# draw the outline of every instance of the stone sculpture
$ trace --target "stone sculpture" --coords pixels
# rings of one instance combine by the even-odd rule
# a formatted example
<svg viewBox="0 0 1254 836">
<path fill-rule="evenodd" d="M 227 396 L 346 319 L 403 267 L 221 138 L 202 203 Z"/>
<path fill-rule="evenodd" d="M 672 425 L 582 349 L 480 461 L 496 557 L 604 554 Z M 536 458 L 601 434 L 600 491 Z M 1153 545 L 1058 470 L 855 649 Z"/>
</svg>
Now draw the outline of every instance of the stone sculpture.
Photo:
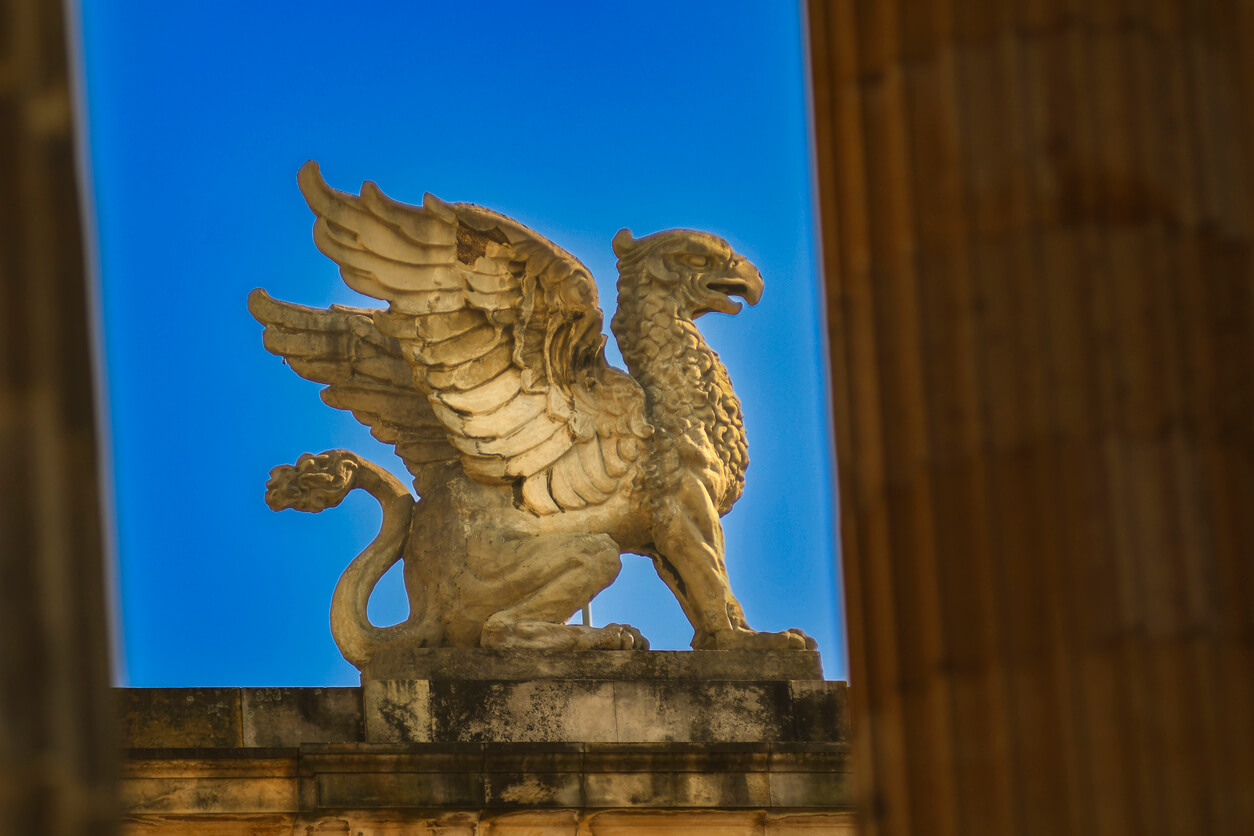
<svg viewBox="0 0 1254 836">
<path fill-rule="evenodd" d="M 299 173 L 300 188 L 315 215 L 314 240 L 352 289 L 388 303 L 387 309 L 311 308 L 274 300 L 259 288 L 249 296 L 249 311 L 265 325 L 264 344 L 303 377 L 324 384 L 323 401 L 351 412 L 404 459 L 420 500 L 383 469 L 341 449 L 304 457 L 272 472 L 266 496 L 269 506 L 315 512 L 338 504 L 354 487 L 369 491 L 384 508 L 383 530 L 344 572 L 332 599 L 332 634 L 346 658 L 361 669 L 381 647 L 481 646 L 556 649 L 647 649 L 647 641 L 630 625 L 582 626 L 565 622 L 615 579 L 623 552 L 650 556 L 694 628 L 694 649 L 814 649 L 815 642 L 798 629 L 775 633 L 752 631 L 729 585 L 720 519 L 741 496 L 748 459 L 740 406 L 723 365 L 693 323 L 706 312 L 739 313 L 734 295 L 756 305 L 764 287 L 759 271 L 718 236 L 693 230 L 669 230 L 639 238 L 622 229 L 612 241 L 619 268 L 619 308 L 611 323 L 630 375 L 607 364 L 595 283 L 585 265 L 535 232 L 496 212 L 470 204 L 448 204 L 427 194 L 421 208 L 394 202 L 368 181 L 357 196 L 332 190 L 311 161 Z M 407 621 L 389 628 L 374 627 L 366 616 L 367 599 L 381 575 L 401 559 L 411 612 Z"/>
</svg>

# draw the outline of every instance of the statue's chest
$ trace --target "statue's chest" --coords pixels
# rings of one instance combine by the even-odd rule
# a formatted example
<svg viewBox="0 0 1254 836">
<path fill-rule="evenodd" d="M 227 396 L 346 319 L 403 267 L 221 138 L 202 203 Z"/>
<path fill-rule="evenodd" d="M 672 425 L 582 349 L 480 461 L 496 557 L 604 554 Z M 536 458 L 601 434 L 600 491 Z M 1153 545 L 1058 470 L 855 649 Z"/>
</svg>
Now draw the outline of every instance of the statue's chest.
<svg viewBox="0 0 1254 836">
<path fill-rule="evenodd" d="M 740 403 L 733 390 L 729 375 L 717 355 L 713 355 L 711 369 L 703 379 L 702 389 L 709 411 L 704 414 L 706 435 L 713 447 L 719 461 L 724 465 L 730 488 L 742 484 L 745 471 L 748 463 L 747 440 Z M 734 495 L 739 496 L 739 486 Z"/>
<path fill-rule="evenodd" d="M 685 435 L 702 449 L 708 468 L 718 473 L 724 485 L 723 496 L 715 497 L 717 503 L 729 506 L 739 496 L 748 461 L 746 437 L 740 403 L 733 390 L 728 372 L 716 353 L 707 346 L 693 327 L 684 331 L 659 358 L 652 402 L 651 419 L 673 431 Z"/>
</svg>

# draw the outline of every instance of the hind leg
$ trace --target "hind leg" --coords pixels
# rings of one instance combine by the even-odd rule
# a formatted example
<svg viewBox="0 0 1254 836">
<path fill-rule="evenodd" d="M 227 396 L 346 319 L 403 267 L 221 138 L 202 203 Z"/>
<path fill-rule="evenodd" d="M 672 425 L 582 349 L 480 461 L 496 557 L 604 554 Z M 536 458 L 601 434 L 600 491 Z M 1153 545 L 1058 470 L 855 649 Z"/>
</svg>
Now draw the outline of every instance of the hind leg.
<svg viewBox="0 0 1254 836">
<path fill-rule="evenodd" d="M 621 567 L 620 551 L 617 543 L 607 535 L 562 534 L 531 537 L 508 544 L 499 554 L 511 567 L 493 584 L 510 602 L 491 614 L 484 622 L 480 636 L 480 646 L 573 650 L 594 649 L 647 649 L 648 643 L 635 627 L 613 624 L 598 628 L 564 623 L 616 578 Z"/>
</svg>

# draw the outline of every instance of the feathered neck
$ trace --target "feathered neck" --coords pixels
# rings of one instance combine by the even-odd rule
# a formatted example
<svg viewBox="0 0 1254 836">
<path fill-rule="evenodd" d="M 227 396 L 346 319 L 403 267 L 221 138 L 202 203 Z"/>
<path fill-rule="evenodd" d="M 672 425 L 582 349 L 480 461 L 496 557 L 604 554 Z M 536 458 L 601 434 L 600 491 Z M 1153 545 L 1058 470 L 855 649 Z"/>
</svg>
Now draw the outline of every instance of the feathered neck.
<svg viewBox="0 0 1254 836">
<path fill-rule="evenodd" d="M 712 497 L 722 513 L 728 511 L 743 489 L 743 476 L 748 463 L 747 448 L 739 402 L 734 393 L 726 368 L 705 341 L 689 314 L 681 309 L 677 295 L 648 281 L 648 277 L 624 273 L 619 280 L 618 309 L 610 323 L 629 371 L 645 391 L 647 420 L 654 426 L 672 435 L 685 435 L 710 454 L 710 465 L 722 465 L 724 487 Z"/>
<path fill-rule="evenodd" d="M 618 308 L 610 324 L 629 371 L 645 390 L 649 421 L 657 426 L 668 426 L 677 416 L 673 409 L 672 396 L 681 396 L 693 392 L 692 382 L 681 374 L 675 363 L 686 348 L 713 357 L 713 353 L 689 316 L 680 312 L 678 300 L 675 295 L 636 277 L 624 275 L 619 281 Z"/>
</svg>

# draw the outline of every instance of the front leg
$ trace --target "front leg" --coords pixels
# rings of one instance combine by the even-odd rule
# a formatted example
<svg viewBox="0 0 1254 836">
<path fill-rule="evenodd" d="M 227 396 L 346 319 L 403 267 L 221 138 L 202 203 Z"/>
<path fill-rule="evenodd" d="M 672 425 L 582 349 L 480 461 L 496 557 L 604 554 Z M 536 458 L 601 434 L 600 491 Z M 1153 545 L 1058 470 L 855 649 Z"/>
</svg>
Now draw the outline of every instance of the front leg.
<svg viewBox="0 0 1254 836">
<path fill-rule="evenodd" d="M 775 633 L 753 631 L 746 623 L 742 608 L 732 593 L 725 565 L 723 533 L 717 509 L 702 481 L 693 473 L 685 472 L 675 477 L 665 490 L 658 491 L 653 517 L 654 561 L 660 575 L 675 594 L 694 629 L 693 648 L 698 650 L 717 649 L 815 649 L 815 642 L 798 629 Z"/>
</svg>

